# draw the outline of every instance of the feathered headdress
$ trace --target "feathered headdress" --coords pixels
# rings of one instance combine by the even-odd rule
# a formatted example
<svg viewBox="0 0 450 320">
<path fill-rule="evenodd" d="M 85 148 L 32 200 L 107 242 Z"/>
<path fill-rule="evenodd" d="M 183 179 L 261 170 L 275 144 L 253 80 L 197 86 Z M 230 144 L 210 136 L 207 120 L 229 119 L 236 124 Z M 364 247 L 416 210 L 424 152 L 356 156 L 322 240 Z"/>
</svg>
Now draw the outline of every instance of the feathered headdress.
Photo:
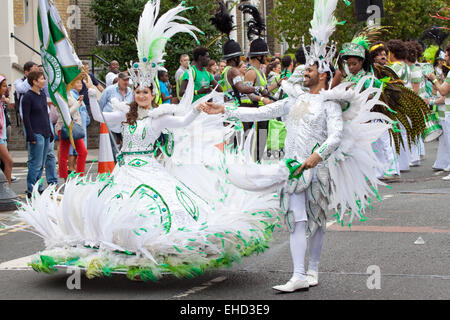
<svg viewBox="0 0 450 320">
<path fill-rule="evenodd" d="M 182 12 L 191 9 L 184 7 L 183 3 L 171 9 L 158 18 L 160 6 L 160 0 L 154 0 L 147 3 L 141 16 L 138 28 L 136 43 L 139 61 L 133 64 L 129 70 L 130 76 L 135 87 L 139 86 L 150 87 L 155 81 L 158 72 L 162 67 L 165 47 L 170 38 L 179 32 L 188 33 L 198 42 L 197 38 L 193 31 L 196 31 L 203 34 L 203 32 L 196 27 L 191 25 L 189 20 L 178 15 Z M 183 21 L 188 23 L 181 23 L 176 21 Z"/>
<path fill-rule="evenodd" d="M 379 40 L 380 36 L 387 31 L 391 27 L 372 25 L 366 27 L 360 31 L 356 33 L 351 42 L 343 44 L 343 50 L 341 50 L 342 57 L 349 56 L 354 56 L 362 58 L 364 60 L 366 57 L 366 50 L 369 51 L 372 43 Z"/>
<path fill-rule="evenodd" d="M 448 34 L 439 27 L 437 26 L 433 26 L 427 30 L 423 33 L 421 39 L 422 41 L 426 39 L 431 39 L 436 42 L 436 43 L 439 47 L 440 48 L 448 36 Z"/>
<path fill-rule="evenodd" d="M 229 13 L 223 0 L 219 1 L 219 10 L 210 20 L 212 24 L 216 27 L 216 29 L 229 38 L 231 33 L 235 28 L 233 21 L 233 16 Z"/>
<path fill-rule="evenodd" d="M 264 56 L 269 54 L 269 48 L 267 44 L 264 39 L 264 33 L 266 29 L 266 26 L 262 18 L 258 9 L 254 6 L 250 4 L 245 3 L 240 5 L 239 8 L 244 14 L 248 14 L 252 17 L 246 24 L 248 29 L 247 34 L 249 41 L 251 41 L 250 49 L 249 53 L 249 57 L 253 57 Z M 258 37 L 254 40 L 254 36 Z"/>
<path fill-rule="evenodd" d="M 336 52 L 336 47 L 334 41 L 329 46 L 329 38 L 334 32 L 338 22 L 334 15 L 337 6 L 338 0 L 315 0 L 314 5 L 314 13 L 312 21 L 310 22 L 311 26 L 309 30 L 311 37 L 311 42 L 310 51 L 308 52 L 305 47 L 304 38 L 302 39 L 307 65 L 311 65 L 317 62 L 318 64 L 318 69 L 320 73 L 331 71 L 330 66 Z"/>
<path fill-rule="evenodd" d="M 262 18 L 258 9 L 254 6 L 246 3 L 247 4 L 242 4 L 239 6 L 239 10 L 243 12 L 244 14 L 248 14 L 252 16 L 252 18 L 246 22 L 248 28 L 247 35 L 249 41 L 253 40 L 253 36 L 260 38 L 264 37 L 264 33 L 266 29 L 266 26 Z"/>
<path fill-rule="evenodd" d="M 226 7 L 225 3 L 221 0 L 219 3 L 220 7 L 218 12 L 210 19 L 211 22 L 221 34 L 212 41 L 208 46 L 208 47 L 213 43 L 219 39 L 224 36 L 228 36 L 228 41 L 224 44 L 223 51 L 223 55 L 222 60 L 226 61 L 233 58 L 242 56 L 242 51 L 239 43 L 231 39 L 230 38 L 230 34 L 235 28 L 233 21 L 233 16 L 229 12 Z"/>
</svg>

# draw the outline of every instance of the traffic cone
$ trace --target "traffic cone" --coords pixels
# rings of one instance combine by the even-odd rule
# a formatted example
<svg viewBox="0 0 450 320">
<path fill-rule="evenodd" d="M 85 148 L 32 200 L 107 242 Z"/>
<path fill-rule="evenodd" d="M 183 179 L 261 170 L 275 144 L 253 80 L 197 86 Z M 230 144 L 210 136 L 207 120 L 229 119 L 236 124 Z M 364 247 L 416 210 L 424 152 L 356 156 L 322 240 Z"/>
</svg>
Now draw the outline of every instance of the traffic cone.
<svg viewBox="0 0 450 320">
<path fill-rule="evenodd" d="M 98 174 L 109 173 L 113 171 L 115 166 L 111 143 L 107 126 L 103 123 L 100 123 L 100 135 L 99 144 L 98 167 Z"/>
</svg>

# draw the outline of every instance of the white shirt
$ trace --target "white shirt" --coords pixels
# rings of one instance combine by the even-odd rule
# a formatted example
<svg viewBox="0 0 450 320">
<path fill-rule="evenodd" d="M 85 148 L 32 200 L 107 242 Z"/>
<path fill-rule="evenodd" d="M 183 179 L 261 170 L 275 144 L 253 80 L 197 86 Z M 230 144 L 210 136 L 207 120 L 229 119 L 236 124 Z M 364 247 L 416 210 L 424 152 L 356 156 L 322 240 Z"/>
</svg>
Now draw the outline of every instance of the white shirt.
<svg viewBox="0 0 450 320">
<path fill-rule="evenodd" d="M 106 84 L 107 87 L 113 85 L 114 80 L 118 77 L 118 74 L 112 73 L 114 72 L 109 72 L 106 76 L 105 78 Z"/>
</svg>

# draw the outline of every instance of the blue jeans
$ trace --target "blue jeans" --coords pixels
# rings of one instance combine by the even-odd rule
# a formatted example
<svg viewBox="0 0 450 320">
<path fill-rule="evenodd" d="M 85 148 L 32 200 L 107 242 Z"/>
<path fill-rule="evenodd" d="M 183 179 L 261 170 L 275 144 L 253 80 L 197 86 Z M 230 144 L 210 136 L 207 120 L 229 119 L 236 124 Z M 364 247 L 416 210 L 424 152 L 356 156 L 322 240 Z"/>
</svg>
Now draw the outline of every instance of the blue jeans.
<svg viewBox="0 0 450 320">
<path fill-rule="evenodd" d="M 58 174 L 56 168 L 56 159 L 54 151 L 54 144 L 55 140 L 53 140 L 53 141 L 49 143 L 49 148 L 47 154 L 47 156 L 45 162 L 45 168 L 47 184 L 53 184 L 57 185 L 58 183 Z M 50 127 L 55 138 L 58 135 L 55 135 L 54 128 L 52 123 L 50 123 Z"/>
<path fill-rule="evenodd" d="M 50 138 L 46 138 L 40 134 L 35 134 L 36 138 L 36 143 L 34 144 L 27 142 L 28 152 L 29 155 L 27 164 L 28 168 L 27 181 L 27 191 L 31 193 L 35 184 L 36 184 L 41 177 L 43 172 L 44 166 L 46 162 L 49 150 L 50 144 Z M 38 190 L 43 191 L 43 185 L 41 183 Z"/>
</svg>

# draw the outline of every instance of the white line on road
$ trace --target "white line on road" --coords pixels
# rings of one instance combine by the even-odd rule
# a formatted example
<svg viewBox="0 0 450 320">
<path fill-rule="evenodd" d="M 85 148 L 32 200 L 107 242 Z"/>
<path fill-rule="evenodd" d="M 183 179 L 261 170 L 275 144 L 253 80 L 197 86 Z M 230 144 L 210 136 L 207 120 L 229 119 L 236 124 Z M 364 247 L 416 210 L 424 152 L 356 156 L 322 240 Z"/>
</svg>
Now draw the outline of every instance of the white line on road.
<svg viewBox="0 0 450 320">
<path fill-rule="evenodd" d="M 169 300 L 172 299 L 183 298 L 195 293 L 202 291 L 208 288 L 217 283 L 219 283 L 225 281 L 227 278 L 223 276 L 222 276 L 211 280 L 201 285 L 190 289 L 181 294 L 176 295 L 170 298 Z"/>
<path fill-rule="evenodd" d="M 36 255 L 31 255 L 29 256 L 28 256 L 5 262 L 0 264 L 0 271 L 11 270 L 32 270 L 32 267 L 28 266 L 28 263 L 32 261 L 32 258 Z"/>
</svg>

